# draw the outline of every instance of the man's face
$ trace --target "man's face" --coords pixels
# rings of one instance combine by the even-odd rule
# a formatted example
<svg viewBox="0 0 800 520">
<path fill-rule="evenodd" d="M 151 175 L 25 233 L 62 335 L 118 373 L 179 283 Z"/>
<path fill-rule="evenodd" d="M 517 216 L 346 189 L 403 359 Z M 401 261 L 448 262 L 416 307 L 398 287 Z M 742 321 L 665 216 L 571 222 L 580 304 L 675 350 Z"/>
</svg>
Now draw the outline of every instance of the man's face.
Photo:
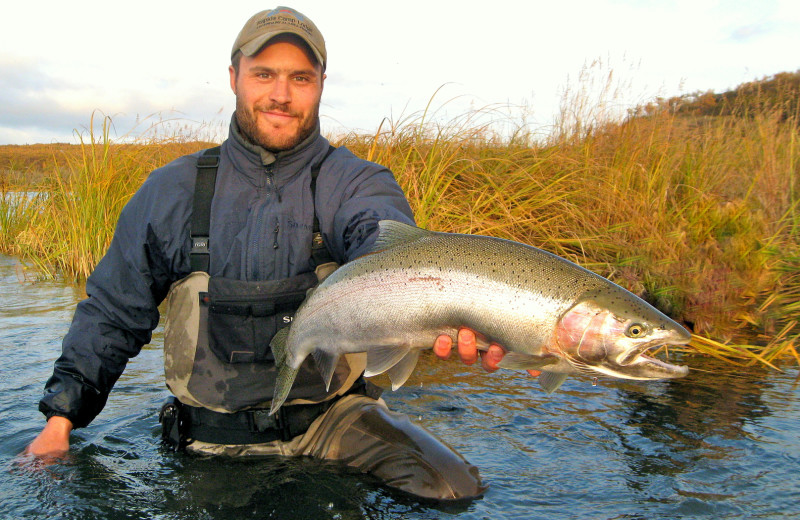
<svg viewBox="0 0 800 520">
<path fill-rule="evenodd" d="M 304 50 L 290 39 L 278 36 L 257 54 L 250 57 L 242 55 L 237 74 L 232 65 L 229 70 L 232 90 L 236 96 L 236 117 L 241 131 L 251 141 L 272 152 L 291 149 L 311 134 L 316 124 L 325 76 L 322 72 L 321 67 L 311 60 Z"/>
</svg>

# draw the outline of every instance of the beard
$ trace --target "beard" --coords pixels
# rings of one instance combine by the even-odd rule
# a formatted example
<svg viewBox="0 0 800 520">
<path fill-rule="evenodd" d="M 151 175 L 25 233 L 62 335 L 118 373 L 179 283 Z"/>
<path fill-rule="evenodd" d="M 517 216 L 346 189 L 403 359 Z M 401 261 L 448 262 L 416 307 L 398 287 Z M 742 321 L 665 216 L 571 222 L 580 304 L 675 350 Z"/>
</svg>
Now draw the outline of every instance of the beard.
<svg viewBox="0 0 800 520">
<path fill-rule="evenodd" d="M 261 147 L 270 152 L 276 152 L 288 150 L 295 147 L 313 133 L 319 113 L 319 104 L 315 105 L 313 109 L 307 113 L 295 112 L 284 106 L 276 104 L 268 105 L 256 105 L 251 111 L 237 95 L 236 108 L 236 118 L 241 134 L 250 142 Z M 284 135 L 279 132 L 266 131 L 259 127 L 257 113 L 260 111 L 280 111 L 298 119 L 299 123 L 296 133 Z"/>
</svg>

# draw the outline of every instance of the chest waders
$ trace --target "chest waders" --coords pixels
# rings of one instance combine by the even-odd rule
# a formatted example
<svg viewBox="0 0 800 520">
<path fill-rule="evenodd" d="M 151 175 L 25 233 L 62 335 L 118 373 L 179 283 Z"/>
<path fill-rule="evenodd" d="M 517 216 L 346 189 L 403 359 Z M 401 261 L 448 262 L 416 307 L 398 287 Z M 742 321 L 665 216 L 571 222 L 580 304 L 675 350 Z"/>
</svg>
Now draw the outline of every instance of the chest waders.
<svg viewBox="0 0 800 520">
<path fill-rule="evenodd" d="M 290 403 L 271 417 L 268 412 L 277 373 L 269 343 L 279 329 L 290 325 L 295 312 L 305 298 L 306 293 L 337 267 L 323 241 L 317 216 L 314 210 L 311 257 L 318 269 L 289 278 L 269 281 L 243 281 L 209 275 L 210 215 L 220 154 L 220 146 L 205 151 L 198 161 L 191 227 L 192 249 L 190 254 L 192 273 L 172 286 L 167 297 L 164 355 L 166 383 L 173 396 L 161 409 L 162 439 L 177 449 L 194 440 L 220 444 L 251 444 L 289 439 L 304 432 L 315 418 L 328 409 L 336 395 L 366 392 L 366 384 L 360 375 L 363 371 L 364 358 L 352 357 L 342 360 L 336 368 L 329 393 L 312 362 L 304 363 L 289 397 Z M 312 167 L 311 193 L 314 201 L 316 181 L 322 164 L 335 148 L 331 146 L 324 158 Z"/>
</svg>

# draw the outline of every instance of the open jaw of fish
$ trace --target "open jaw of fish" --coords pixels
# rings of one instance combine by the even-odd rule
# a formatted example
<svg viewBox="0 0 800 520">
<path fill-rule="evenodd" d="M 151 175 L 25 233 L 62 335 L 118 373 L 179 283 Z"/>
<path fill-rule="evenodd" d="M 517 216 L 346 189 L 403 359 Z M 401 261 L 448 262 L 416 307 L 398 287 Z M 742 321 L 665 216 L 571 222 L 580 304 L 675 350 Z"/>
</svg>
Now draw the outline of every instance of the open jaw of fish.
<svg viewBox="0 0 800 520">
<path fill-rule="evenodd" d="M 540 384 L 550 394 L 559 387 L 570 373 L 579 373 L 592 377 L 605 376 L 623 379 L 642 380 L 653 380 L 685 377 L 688 373 L 688 367 L 670 364 L 648 355 L 649 351 L 663 346 L 687 344 L 692 335 L 678 324 L 660 314 L 642 306 L 628 317 L 619 309 L 612 311 L 610 302 L 598 303 L 603 300 L 603 295 L 590 295 L 586 299 L 567 311 L 558 322 L 553 340 L 547 349 L 559 358 L 559 362 L 543 368 Z M 524 356 L 512 353 L 501 361 L 500 367 L 523 369 L 528 368 L 525 364 Z"/>
<path fill-rule="evenodd" d="M 494 342 L 508 350 L 499 366 L 503 368 L 542 370 L 539 381 L 548 394 L 556 389 L 570 373 L 644 380 L 682 377 L 689 369 L 663 362 L 645 354 L 659 345 L 685 344 L 692 338 L 687 330 L 636 296 L 603 278 L 562 258 L 523 244 L 489 237 L 432 232 L 395 222 L 382 221 L 374 252 L 345 264 L 317 287 L 298 310 L 291 328 L 280 330 L 271 343 L 279 371 L 272 407 L 273 413 L 286 400 L 298 368 L 311 355 L 325 383 L 329 384 L 338 359 L 343 354 L 366 353 L 366 376 L 387 372 L 395 389 L 403 384 L 412 372 L 422 349 L 429 349 L 441 333 L 455 338 L 459 327 L 469 328 L 481 334 L 480 349 Z"/>
</svg>

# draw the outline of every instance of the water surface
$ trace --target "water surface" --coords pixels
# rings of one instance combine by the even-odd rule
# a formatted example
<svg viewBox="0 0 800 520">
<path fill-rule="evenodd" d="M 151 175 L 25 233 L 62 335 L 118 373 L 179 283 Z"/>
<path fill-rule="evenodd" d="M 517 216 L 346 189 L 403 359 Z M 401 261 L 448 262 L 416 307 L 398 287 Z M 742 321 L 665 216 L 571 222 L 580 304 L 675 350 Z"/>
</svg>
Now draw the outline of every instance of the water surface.
<svg viewBox="0 0 800 520">
<path fill-rule="evenodd" d="M 706 360 L 684 359 L 694 370 L 682 380 L 643 383 L 570 379 L 554 395 L 546 396 L 532 378 L 504 370 L 488 376 L 479 369 L 425 357 L 406 387 L 383 394 L 391 409 L 405 412 L 445 440 L 478 466 L 490 487 L 483 498 L 467 503 L 446 505 L 424 503 L 385 489 L 375 482 L 338 465 L 302 459 L 203 459 L 169 453 L 160 448 L 157 410 L 167 393 L 163 380 L 160 331 L 131 363 L 111 394 L 107 407 L 89 427 L 74 432 L 70 457 L 62 463 L 44 467 L 18 455 L 45 423 L 36 406 L 82 290 L 59 282 L 25 283 L 18 262 L 0 255 L 0 409 L 3 431 L 0 442 L 0 518 L 85 519 L 524 519 L 589 518 L 593 519 L 800 518 L 800 434 L 800 390 L 796 384 L 797 368 L 782 373 L 756 368 L 737 371 Z"/>
</svg>

